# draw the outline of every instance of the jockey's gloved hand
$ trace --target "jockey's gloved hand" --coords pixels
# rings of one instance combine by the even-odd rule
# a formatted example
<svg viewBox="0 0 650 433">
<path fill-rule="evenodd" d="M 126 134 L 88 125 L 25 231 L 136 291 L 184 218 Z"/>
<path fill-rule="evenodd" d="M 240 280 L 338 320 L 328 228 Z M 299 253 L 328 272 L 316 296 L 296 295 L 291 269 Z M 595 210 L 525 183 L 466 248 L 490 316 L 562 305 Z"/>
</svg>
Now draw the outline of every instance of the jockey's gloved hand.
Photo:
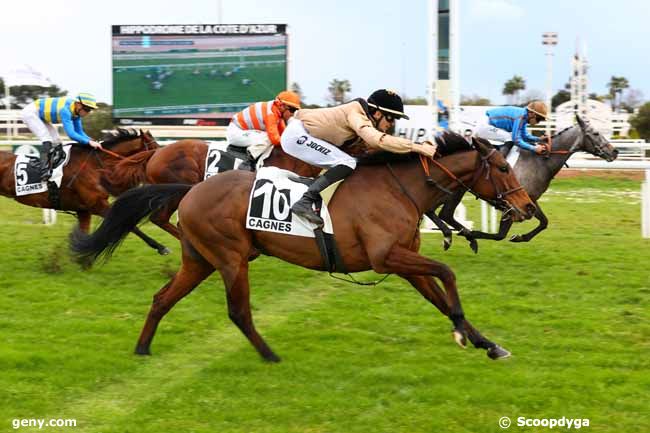
<svg viewBox="0 0 650 433">
<path fill-rule="evenodd" d="M 102 147 L 102 145 L 100 143 L 93 140 L 90 140 L 89 143 L 90 146 L 95 149 L 101 149 Z"/>
<path fill-rule="evenodd" d="M 420 144 L 414 143 L 412 147 L 412 151 L 421 154 L 430 158 L 433 158 L 435 153 L 437 149 L 437 145 L 436 145 L 429 141 L 425 141 Z"/>
<path fill-rule="evenodd" d="M 548 148 L 544 145 L 536 145 L 535 148 L 535 153 L 541 155 L 547 154 L 548 152 Z"/>
</svg>

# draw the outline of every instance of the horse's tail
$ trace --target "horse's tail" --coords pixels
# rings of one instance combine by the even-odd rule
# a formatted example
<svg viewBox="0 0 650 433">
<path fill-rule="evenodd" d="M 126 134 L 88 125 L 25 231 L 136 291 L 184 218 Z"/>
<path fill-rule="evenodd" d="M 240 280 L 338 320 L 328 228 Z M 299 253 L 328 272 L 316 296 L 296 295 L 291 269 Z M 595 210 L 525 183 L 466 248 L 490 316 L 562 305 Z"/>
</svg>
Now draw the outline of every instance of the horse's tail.
<svg viewBox="0 0 650 433">
<path fill-rule="evenodd" d="M 73 256 L 79 263 L 90 264 L 94 262 L 102 255 L 107 261 L 129 232 L 133 229 L 146 217 L 152 213 L 166 206 L 174 200 L 179 200 L 191 189 L 193 185 L 177 184 L 164 184 L 162 185 L 149 185 L 127 191 L 115 201 L 99 227 L 90 235 L 85 233 L 78 227 L 74 229 L 70 236 L 70 248 Z"/>
<path fill-rule="evenodd" d="M 149 160 L 153 156 L 157 149 L 152 150 L 139 152 L 124 159 L 120 160 L 112 165 L 107 166 L 107 168 L 101 170 L 102 174 L 101 185 L 112 195 L 118 195 L 127 190 L 146 182 L 146 167 Z"/>
</svg>

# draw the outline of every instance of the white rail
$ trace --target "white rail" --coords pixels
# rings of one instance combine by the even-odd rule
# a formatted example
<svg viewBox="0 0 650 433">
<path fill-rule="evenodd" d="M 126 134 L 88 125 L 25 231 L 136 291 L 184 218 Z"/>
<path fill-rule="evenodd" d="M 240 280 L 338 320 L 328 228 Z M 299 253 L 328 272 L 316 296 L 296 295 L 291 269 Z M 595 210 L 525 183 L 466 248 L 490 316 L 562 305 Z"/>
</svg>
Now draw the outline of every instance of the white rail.
<svg viewBox="0 0 650 433">
<path fill-rule="evenodd" d="M 600 159 L 585 159 L 577 158 L 567 161 L 571 169 L 600 170 L 628 170 L 645 171 L 645 180 L 641 186 L 641 236 L 644 238 L 650 238 L 650 160 L 617 160 L 610 163 Z M 487 232 L 489 228 L 492 232 L 496 232 L 496 217 L 497 213 L 495 209 L 488 206 L 487 202 L 481 201 L 482 219 L 481 223 L 482 231 Z"/>
</svg>

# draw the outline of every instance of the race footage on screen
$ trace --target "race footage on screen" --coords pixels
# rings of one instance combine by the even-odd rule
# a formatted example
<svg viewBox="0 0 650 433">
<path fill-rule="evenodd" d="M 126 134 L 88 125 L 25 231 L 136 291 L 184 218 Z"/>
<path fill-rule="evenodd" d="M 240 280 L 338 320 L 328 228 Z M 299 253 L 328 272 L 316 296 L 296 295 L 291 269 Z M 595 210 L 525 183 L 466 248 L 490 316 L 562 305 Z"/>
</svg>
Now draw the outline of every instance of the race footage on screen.
<svg viewBox="0 0 650 433">
<path fill-rule="evenodd" d="M 286 25 L 137 25 L 113 26 L 112 59 L 114 114 L 115 119 L 145 119 L 153 123 L 187 123 L 189 119 L 197 119 L 218 124 L 255 101 L 271 99 L 287 85 L 287 42 Z"/>
</svg>

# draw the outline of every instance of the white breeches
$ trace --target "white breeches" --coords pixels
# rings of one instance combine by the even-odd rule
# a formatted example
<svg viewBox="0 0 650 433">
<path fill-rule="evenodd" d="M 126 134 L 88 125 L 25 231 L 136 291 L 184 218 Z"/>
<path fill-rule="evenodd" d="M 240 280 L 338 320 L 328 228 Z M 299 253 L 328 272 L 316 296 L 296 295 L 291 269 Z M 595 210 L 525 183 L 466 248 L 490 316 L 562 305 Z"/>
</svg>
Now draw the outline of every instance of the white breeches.
<svg viewBox="0 0 650 433">
<path fill-rule="evenodd" d="M 311 136 L 305 129 L 301 121 L 298 119 L 292 118 L 289 122 L 287 127 L 281 137 L 281 144 L 284 151 L 289 154 L 307 163 L 324 168 L 328 168 L 340 165 L 344 165 L 353 169 L 356 168 L 356 159 L 347 154 L 334 145 L 324 140 Z"/>
<path fill-rule="evenodd" d="M 255 130 L 243 130 L 233 123 L 231 122 L 227 128 L 226 134 L 228 143 L 234 146 L 246 148 L 251 156 L 257 158 L 268 149 L 271 145 L 268 135 L 265 131 Z"/>
</svg>

